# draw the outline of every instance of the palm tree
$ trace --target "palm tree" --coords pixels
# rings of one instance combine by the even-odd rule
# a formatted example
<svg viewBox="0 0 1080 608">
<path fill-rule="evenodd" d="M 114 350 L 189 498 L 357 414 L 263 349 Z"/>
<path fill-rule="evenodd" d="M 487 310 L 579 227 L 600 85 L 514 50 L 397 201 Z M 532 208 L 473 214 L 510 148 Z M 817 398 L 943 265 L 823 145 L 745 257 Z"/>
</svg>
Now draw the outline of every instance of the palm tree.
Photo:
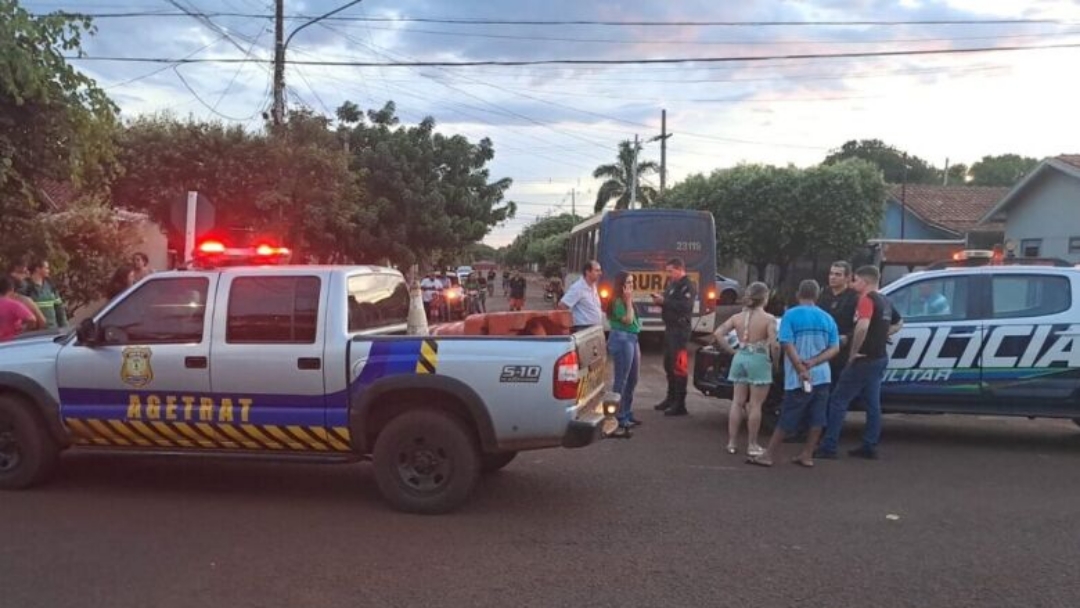
<svg viewBox="0 0 1080 608">
<path fill-rule="evenodd" d="M 599 189 L 594 211 L 600 213 L 612 199 L 616 199 L 615 209 L 628 209 L 630 202 L 630 185 L 632 180 L 635 151 L 633 142 L 626 140 L 619 143 L 618 163 L 602 165 L 596 168 L 593 174 L 594 178 L 606 180 Z M 659 172 L 659 167 L 655 162 L 649 161 L 639 162 L 637 169 L 637 179 L 636 198 L 644 205 L 649 205 L 657 198 L 657 192 L 653 187 L 641 185 L 641 177 Z M 640 143 L 637 150 L 640 151 Z"/>
</svg>

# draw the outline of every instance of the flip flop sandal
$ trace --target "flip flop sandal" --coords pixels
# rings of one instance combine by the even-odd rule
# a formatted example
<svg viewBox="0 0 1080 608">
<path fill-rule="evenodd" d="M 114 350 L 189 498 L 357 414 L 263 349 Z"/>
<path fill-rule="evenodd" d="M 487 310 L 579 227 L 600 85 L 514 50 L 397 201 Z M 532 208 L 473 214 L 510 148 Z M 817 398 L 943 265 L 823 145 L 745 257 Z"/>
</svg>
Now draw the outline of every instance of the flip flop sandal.
<svg viewBox="0 0 1080 608">
<path fill-rule="evenodd" d="M 774 464 L 767 461 L 761 460 L 757 457 L 748 457 L 745 462 L 748 464 L 764 467 L 770 467 Z"/>
<path fill-rule="evenodd" d="M 738 449 L 736 447 L 732 446 L 727 446 L 725 449 L 728 454 L 733 455 L 734 455 L 738 453 Z"/>
<path fill-rule="evenodd" d="M 801 466 L 805 468 L 812 468 L 815 466 L 813 461 L 805 461 L 798 457 L 796 457 L 791 459 L 791 463 Z"/>
</svg>

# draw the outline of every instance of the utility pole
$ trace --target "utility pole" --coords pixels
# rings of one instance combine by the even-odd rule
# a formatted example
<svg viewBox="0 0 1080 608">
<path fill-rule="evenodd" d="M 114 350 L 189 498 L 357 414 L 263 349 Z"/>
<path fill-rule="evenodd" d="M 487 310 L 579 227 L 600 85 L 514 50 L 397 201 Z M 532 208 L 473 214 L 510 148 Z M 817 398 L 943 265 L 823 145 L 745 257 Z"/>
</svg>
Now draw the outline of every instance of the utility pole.
<svg viewBox="0 0 1080 608">
<path fill-rule="evenodd" d="M 666 109 L 662 109 L 662 129 L 660 139 L 661 137 L 661 156 L 660 179 L 660 196 L 663 197 L 666 185 L 666 141 L 669 136 L 666 130 Z"/>
<path fill-rule="evenodd" d="M 948 186 L 949 174 L 949 158 L 947 157 L 945 161 L 944 178 L 943 186 Z"/>
<path fill-rule="evenodd" d="M 275 127 L 284 123 L 285 107 L 284 90 L 285 86 L 284 73 L 287 47 L 295 35 L 305 28 L 343 11 L 352 6 L 358 4 L 363 0 L 353 0 L 329 12 L 305 22 L 291 32 L 289 36 L 283 40 L 284 30 L 284 0 L 275 0 L 275 50 L 272 117 Z"/>
<path fill-rule="evenodd" d="M 906 232 L 906 216 L 907 212 L 906 201 L 906 190 L 908 171 L 909 167 L 907 161 L 907 154 L 904 152 L 903 159 L 903 171 L 901 197 L 901 213 L 900 236 L 901 241 L 905 240 Z"/>
<path fill-rule="evenodd" d="M 631 178 L 630 191 L 630 197 L 628 205 L 628 209 L 633 209 L 636 198 L 637 190 L 638 157 L 639 149 L 639 142 L 638 135 L 635 134 L 633 146 L 633 154 Z"/>
<path fill-rule="evenodd" d="M 272 119 L 274 126 L 282 125 L 284 118 L 284 69 L 285 55 L 284 32 L 284 0 L 275 0 L 275 48 L 273 82 L 273 98 Z"/>
<path fill-rule="evenodd" d="M 576 217 L 576 189 L 572 188 L 571 194 L 572 208 L 572 215 Z"/>
</svg>

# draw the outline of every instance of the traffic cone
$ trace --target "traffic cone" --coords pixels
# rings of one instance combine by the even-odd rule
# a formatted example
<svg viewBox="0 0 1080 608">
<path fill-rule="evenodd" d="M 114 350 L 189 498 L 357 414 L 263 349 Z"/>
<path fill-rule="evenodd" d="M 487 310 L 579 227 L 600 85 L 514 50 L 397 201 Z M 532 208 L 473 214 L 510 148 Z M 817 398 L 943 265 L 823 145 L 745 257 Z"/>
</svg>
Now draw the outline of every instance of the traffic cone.
<svg viewBox="0 0 1080 608">
<path fill-rule="evenodd" d="M 410 293 L 410 306 L 407 321 L 407 335 L 429 335 L 429 328 L 423 304 L 421 291 L 419 282 L 414 279 L 411 284 Z"/>
</svg>

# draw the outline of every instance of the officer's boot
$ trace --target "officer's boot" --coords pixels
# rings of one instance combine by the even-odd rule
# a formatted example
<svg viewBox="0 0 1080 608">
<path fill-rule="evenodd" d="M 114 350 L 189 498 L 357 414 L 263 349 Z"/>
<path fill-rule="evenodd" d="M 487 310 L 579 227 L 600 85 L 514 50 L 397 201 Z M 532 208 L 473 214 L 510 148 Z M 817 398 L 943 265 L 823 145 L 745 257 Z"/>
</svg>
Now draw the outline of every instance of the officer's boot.
<svg viewBox="0 0 1080 608">
<path fill-rule="evenodd" d="M 684 377 L 677 377 L 674 382 L 673 401 L 671 406 L 664 411 L 664 416 L 681 416 L 689 414 L 686 407 L 687 389 L 688 379 Z"/>
<path fill-rule="evenodd" d="M 664 400 L 654 406 L 654 410 L 659 411 L 665 411 L 675 403 L 673 381 L 669 378 L 667 389 L 667 394 Z"/>
</svg>

